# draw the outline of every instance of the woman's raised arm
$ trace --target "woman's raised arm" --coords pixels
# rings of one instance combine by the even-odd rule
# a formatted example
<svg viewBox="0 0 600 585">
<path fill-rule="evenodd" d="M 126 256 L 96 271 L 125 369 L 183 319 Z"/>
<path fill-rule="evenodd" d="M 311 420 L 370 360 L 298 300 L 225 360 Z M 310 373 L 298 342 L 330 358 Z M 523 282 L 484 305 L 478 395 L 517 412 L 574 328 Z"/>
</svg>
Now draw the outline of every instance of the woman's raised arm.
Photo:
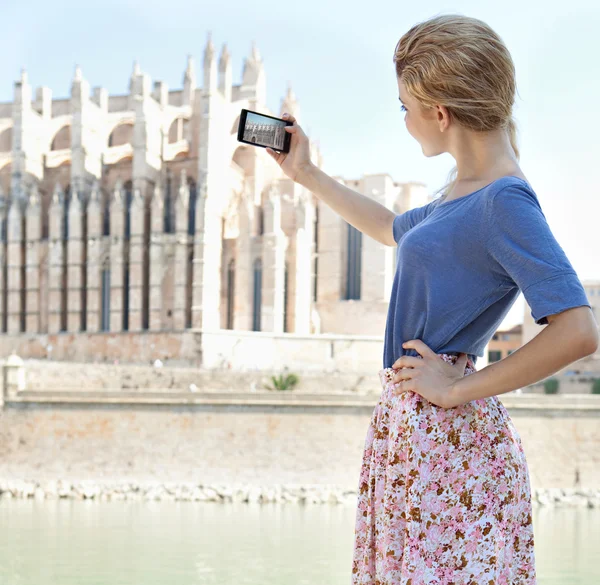
<svg viewBox="0 0 600 585">
<path fill-rule="evenodd" d="M 396 246 L 392 229 L 395 213 L 376 201 L 341 184 L 313 164 L 310 159 L 309 148 L 309 139 L 293 117 L 285 114 L 283 118 L 294 122 L 293 126 L 287 126 L 285 130 L 292 134 L 290 149 L 290 153 L 278 153 L 269 148 L 266 149 L 269 154 L 280 166 L 283 172 L 294 181 L 304 186 L 330 207 L 346 221 L 360 231 L 385 245 Z"/>
</svg>

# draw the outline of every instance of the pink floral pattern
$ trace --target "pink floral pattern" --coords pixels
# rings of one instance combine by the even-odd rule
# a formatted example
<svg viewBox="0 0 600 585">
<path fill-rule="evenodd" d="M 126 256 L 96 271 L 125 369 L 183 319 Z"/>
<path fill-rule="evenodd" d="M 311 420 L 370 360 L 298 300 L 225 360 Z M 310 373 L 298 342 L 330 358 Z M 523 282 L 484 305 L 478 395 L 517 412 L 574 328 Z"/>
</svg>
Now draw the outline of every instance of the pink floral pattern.
<svg viewBox="0 0 600 585">
<path fill-rule="evenodd" d="M 383 390 L 373 413 L 366 437 L 359 483 L 351 585 L 535 585 L 536 581 L 529 473 L 521 440 L 506 409 L 497 396 L 476 400 L 448 409 L 437 406 L 413 391 L 399 391 L 391 380 L 395 372 L 391 367 L 378 371 Z M 465 376 L 477 371 L 470 358 L 465 369 Z M 449 354 L 438 354 L 443 360 L 454 364 L 457 358 Z"/>
</svg>

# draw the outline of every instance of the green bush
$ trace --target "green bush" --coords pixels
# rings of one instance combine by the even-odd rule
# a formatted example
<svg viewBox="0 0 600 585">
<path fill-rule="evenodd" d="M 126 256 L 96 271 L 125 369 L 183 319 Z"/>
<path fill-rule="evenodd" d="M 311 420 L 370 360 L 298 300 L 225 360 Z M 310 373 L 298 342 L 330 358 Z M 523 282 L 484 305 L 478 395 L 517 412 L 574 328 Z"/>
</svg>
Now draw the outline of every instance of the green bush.
<svg viewBox="0 0 600 585">
<path fill-rule="evenodd" d="M 554 394 L 558 393 L 559 389 L 559 383 L 558 379 L 554 378 L 550 378 L 544 381 L 544 393 L 547 394 Z"/>
<path fill-rule="evenodd" d="M 284 376 L 283 374 L 279 374 L 279 376 L 270 376 L 274 386 L 266 386 L 270 390 L 276 390 L 283 391 L 292 389 L 298 383 L 299 379 L 297 375 L 293 374 L 288 374 Z"/>
<path fill-rule="evenodd" d="M 592 386 L 591 391 L 592 394 L 600 394 L 600 378 L 594 378 L 592 382 Z"/>
</svg>

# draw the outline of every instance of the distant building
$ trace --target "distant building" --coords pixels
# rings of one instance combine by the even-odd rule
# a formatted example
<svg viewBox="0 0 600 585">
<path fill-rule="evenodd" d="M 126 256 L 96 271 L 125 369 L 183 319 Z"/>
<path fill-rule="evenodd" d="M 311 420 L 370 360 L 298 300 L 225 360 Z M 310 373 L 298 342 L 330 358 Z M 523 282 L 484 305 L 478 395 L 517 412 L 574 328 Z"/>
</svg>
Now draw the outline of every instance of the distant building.
<svg viewBox="0 0 600 585">
<path fill-rule="evenodd" d="M 597 323 L 600 323 L 600 281 L 591 279 L 581 281 L 591 306 L 594 317 Z M 525 301 L 524 305 L 523 334 L 523 344 L 525 344 L 539 333 L 546 325 L 539 325 L 535 323 L 531 314 L 531 310 Z"/>
<path fill-rule="evenodd" d="M 494 334 L 488 345 L 488 363 L 499 361 L 512 353 L 522 345 L 522 325 L 520 324 L 506 330 L 497 330 Z"/>
<path fill-rule="evenodd" d="M 233 85 L 230 56 L 225 45 L 217 62 L 210 37 L 204 51 L 202 87 L 197 87 L 194 61 L 189 57 L 181 89 L 172 90 L 164 82 L 154 81 L 135 63 L 126 95 L 110 95 L 102 87 L 91 89 L 80 68 L 76 68 L 69 97 L 54 100 L 50 88 L 42 87 L 33 92 L 25 71 L 14 85 L 14 100 L 0 106 L 0 332 L 29 339 L 55 333 L 88 333 L 214 331 L 229 329 L 246 331 L 383 335 L 396 258 L 396 250 L 365 237 L 311 193 L 284 176 L 265 150 L 236 141 L 241 108 L 278 116 L 288 111 L 300 121 L 298 104 L 290 86 L 276 115 L 266 107 L 266 79 L 262 60 L 255 46 L 244 64 L 241 84 Z M 429 201 L 424 184 L 396 182 L 386 173 L 338 180 L 399 213 Z M 322 168 L 320 148 L 311 142 L 312 162 Z M 98 342 L 96 352 L 105 351 Z"/>
</svg>

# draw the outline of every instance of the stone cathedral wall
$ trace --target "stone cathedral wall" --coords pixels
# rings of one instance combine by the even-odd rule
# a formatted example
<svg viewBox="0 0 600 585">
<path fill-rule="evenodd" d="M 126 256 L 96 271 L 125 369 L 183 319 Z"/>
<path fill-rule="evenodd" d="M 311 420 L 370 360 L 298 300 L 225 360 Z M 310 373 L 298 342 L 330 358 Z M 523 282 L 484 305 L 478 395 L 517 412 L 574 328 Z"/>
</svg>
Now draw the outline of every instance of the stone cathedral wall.
<svg viewBox="0 0 600 585">
<path fill-rule="evenodd" d="M 103 87 L 91 87 L 78 66 L 74 73 L 68 98 L 55 98 L 48 87 L 33 89 L 25 70 L 14 84 L 14 101 L 0 105 L 0 334 L 26 350 L 22 357 L 34 357 L 50 336 L 56 336 L 55 347 L 64 347 L 67 336 L 76 353 L 92 358 L 102 346 L 110 353 L 110 339 L 100 342 L 102 334 L 181 334 L 188 330 L 214 333 L 223 330 L 305 335 L 309 354 L 311 334 L 382 335 L 395 267 L 395 249 L 363 236 L 304 188 L 285 178 L 263 150 L 236 141 L 240 109 L 246 108 L 277 116 L 289 111 L 301 121 L 297 99 L 289 86 L 277 113 L 266 107 L 266 75 L 256 46 L 244 63 L 241 83 L 233 84 L 230 57 L 225 45 L 218 60 L 210 37 L 205 47 L 201 81 L 197 82 L 194 59 L 188 58 L 181 89 L 171 89 L 162 81 L 154 81 L 135 63 L 126 95 L 110 95 Z M 424 185 L 396 182 L 386 173 L 335 179 L 398 213 L 429 201 Z M 324 165 L 320 147 L 311 143 L 312 160 L 319 166 Z M 210 348 L 202 348 L 201 355 L 211 355 Z"/>
</svg>

